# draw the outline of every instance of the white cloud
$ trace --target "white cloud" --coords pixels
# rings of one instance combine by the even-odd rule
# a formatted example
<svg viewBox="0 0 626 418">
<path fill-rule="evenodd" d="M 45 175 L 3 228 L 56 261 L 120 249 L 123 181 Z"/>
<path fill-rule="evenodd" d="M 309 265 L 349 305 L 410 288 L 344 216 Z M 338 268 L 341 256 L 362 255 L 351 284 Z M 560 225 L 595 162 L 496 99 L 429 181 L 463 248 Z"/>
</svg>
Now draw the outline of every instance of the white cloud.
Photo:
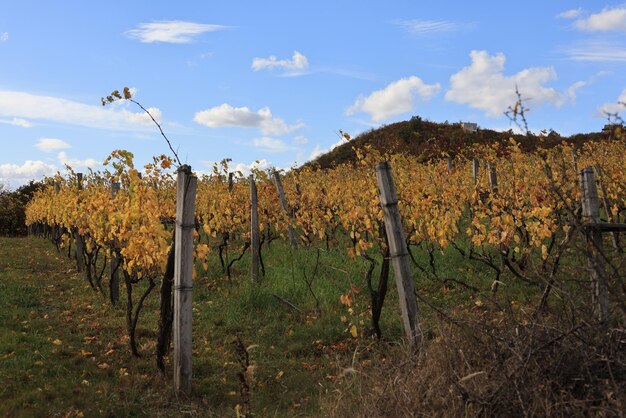
<svg viewBox="0 0 626 418">
<path fill-rule="evenodd" d="M 0 91 L 0 116 L 9 117 L 35 119 L 41 119 L 66 124 L 83 126 L 93 128 L 119 130 L 144 130 L 153 123 L 144 112 L 132 112 L 122 108 L 118 110 L 119 106 L 126 106 L 121 104 L 117 107 L 104 107 L 100 105 L 89 105 L 56 97 L 36 95 L 24 92 L 8 91 Z M 161 117 L 161 110 L 154 108 L 148 108 L 158 121 Z"/>
<path fill-rule="evenodd" d="M 589 84 L 589 82 L 587 81 L 578 81 L 573 84 L 569 86 L 566 92 L 567 96 L 573 104 L 576 100 L 576 93 L 578 89 L 583 87 Z"/>
<path fill-rule="evenodd" d="M 626 48 L 611 43 L 592 41 L 582 43 L 575 47 L 564 50 L 565 54 L 572 60 L 577 61 L 600 62 L 622 62 L 626 61 Z"/>
<path fill-rule="evenodd" d="M 252 67 L 253 71 L 281 69 L 291 74 L 299 74 L 304 72 L 309 66 L 307 57 L 295 50 L 291 60 L 286 59 L 278 60 L 276 56 L 273 55 L 268 58 L 253 58 Z"/>
<path fill-rule="evenodd" d="M 28 128 L 32 127 L 32 124 L 28 121 L 24 119 L 18 118 L 14 118 L 10 120 L 0 120 L 0 124 L 6 124 L 23 127 L 24 128 Z"/>
<path fill-rule="evenodd" d="M 424 35 L 433 33 L 450 32 L 459 30 L 462 26 L 457 23 L 444 20 L 422 20 L 416 19 L 414 20 L 401 20 L 394 22 L 396 24 L 401 27 L 409 33 L 415 35 Z"/>
<path fill-rule="evenodd" d="M 321 144 L 317 144 L 311 153 L 308 159 L 309 161 L 315 159 L 321 155 L 328 151 L 324 149 L 319 145 Z"/>
<path fill-rule="evenodd" d="M 188 43 L 193 42 L 196 37 L 204 33 L 218 31 L 228 29 L 228 26 L 180 21 L 157 21 L 149 23 L 141 23 L 135 29 L 127 30 L 126 35 L 131 38 L 139 40 L 140 42 L 147 43 L 161 42 L 168 43 Z"/>
<path fill-rule="evenodd" d="M 505 56 L 501 53 L 491 57 L 486 51 L 471 51 L 470 56 L 472 61 L 471 65 L 452 75 L 450 79 L 450 88 L 446 93 L 445 98 L 450 101 L 462 104 L 466 104 L 473 108 L 485 111 L 488 116 L 494 117 L 501 116 L 504 111 L 516 102 L 515 88 L 517 86 L 523 98 L 532 100 L 532 104 L 551 103 L 559 106 L 564 103 L 564 96 L 553 89 L 543 86 L 549 81 L 556 78 L 556 72 L 552 67 L 534 68 L 528 68 L 510 76 L 504 75 Z"/>
<path fill-rule="evenodd" d="M 582 8 L 578 8 L 576 9 L 571 9 L 563 12 L 557 15 L 557 18 L 568 19 L 573 19 L 578 17 L 583 13 L 583 9 Z"/>
<path fill-rule="evenodd" d="M 590 15 L 588 18 L 578 20 L 573 23 L 575 27 L 580 30 L 592 32 L 601 31 L 601 32 L 612 31 L 626 31 L 626 8 L 622 7 L 618 7 L 614 8 L 604 8 L 601 12 Z"/>
<path fill-rule="evenodd" d="M 308 138 L 304 137 L 306 136 L 298 135 L 293 139 L 293 143 L 297 145 L 303 145 L 307 143 L 308 143 Z"/>
<path fill-rule="evenodd" d="M 35 146 L 42 151 L 46 152 L 50 152 L 55 151 L 61 149 L 67 149 L 71 148 L 69 144 L 62 140 L 53 138 L 41 138 Z"/>
<path fill-rule="evenodd" d="M 68 157 L 64 151 L 59 152 L 57 157 L 61 165 L 68 165 L 74 169 L 79 168 L 94 168 L 100 165 L 100 162 L 92 158 L 89 158 L 82 160 L 76 158 L 72 158 Z"/>
<path fill-rule="evenodd" d="M 7 32 L 4 32 L 0 33 L 0 42 L 4 43 L 8 41 L 9 39 L 9 33 Z"/>
<path fill-rule="evenodd" d="M 269 107 L 260 108 L 257 112 L 252 111 L 247 107 L 234 107 L 226 103 L 203 111 L 195 113 L 194 121 L 198 123 L 212 128 L 223 127 L 258 128 L 266 135 L 282 135 L 296 130 L 302 128 L 305 124 L 299 123 L 292 125 L 287 125 L 283 119 L 273 117 Z"/>
<path fill-rule="evenodd" d="M 606 103 L 599 107 L 598 111 L 599 115 L 605 117 L 607 113 L 615 114 L 616 113 L 620 113 L 626 111 L 626 88 L 621 93 L 616 102 L 610 103 Z"/>
<path fill-rule="evenodd" d="M 290 148 L 285 142 L 279 139 L 272 138 L 266 137 L 261 138 L 253 139 L 253 145 L 258 148 L 264 151 L 272 153 L 279 153 L 288 151 Z"/>
<path fill-rule="evenodd" d="M 346 112 L 349 115 L 359 112 L 369 113 L 373 121 L 378 122 L 403 113 L 411 111 L 415 106 L 417 99 L 429 100 L 439 92 L 440 88 L 440 83 L 429 85 L 424 83 L 419 77 L 412 76 L 410 77 L 401 79 L 391 83 L 384 88 L 373 92 L 368 97 L 360 96 L 353 105 L 348 108 Z"/>
<path fill-rule="evenodd" d="M 50 176 L 57 172 L 57 168 L 54 166 L 38 160 L 36 161 L 28 160 L 21 165 L 13 164 L 0 164 L 0 180 L 14 180 L 21 184 L 32 179 L 39 179 L 45 176 Z"/>
</svg>

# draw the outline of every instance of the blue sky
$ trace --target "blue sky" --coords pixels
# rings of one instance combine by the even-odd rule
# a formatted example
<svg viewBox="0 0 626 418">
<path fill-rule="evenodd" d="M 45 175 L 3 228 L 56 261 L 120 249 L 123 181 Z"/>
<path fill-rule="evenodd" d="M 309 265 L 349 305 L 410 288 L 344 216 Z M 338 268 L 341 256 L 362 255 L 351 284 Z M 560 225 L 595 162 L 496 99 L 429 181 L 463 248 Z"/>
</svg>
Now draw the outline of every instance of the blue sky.
<svg viewBox="0 0 626 418">
<path fill-rule="evenodd" d="M 132 102 L 101 108 L 100 97 L 129 85 L 137 98 L 161 122 L 182 160 L 198 171 L 209 171 L 211 163 L 228 157 L 242 170 L 259 160 L 261 166 L 291 167 L 333 147 L 339 140 L 339 128 L 355 137 L 359 132 L 419 115 L 434 121 L 476 121 L 481 127 L 505 130 L 512 127 L 502 112 L 515 101 L 514 90 L 516 83 L 531 110 L 527 115 L 531 130 L 552 129 L 566 135 L 600 130 L 606 121 L 603 111 L 621 111 L 615 102 L 626 101 L 626 7 L 625 3 L 553 1 L 499 2 L 440 1 L 433 4 L 411 1 L 221 2 L 110 1 L 106 2 L 1 0 L 0 9 L 0 182 L 11 187 L 61 170 L 66 162 L 80 170 L 96 168 L 114 148 L 132 150 L 139 165 L 169 150 L 155 127 Z"/>
</svg>

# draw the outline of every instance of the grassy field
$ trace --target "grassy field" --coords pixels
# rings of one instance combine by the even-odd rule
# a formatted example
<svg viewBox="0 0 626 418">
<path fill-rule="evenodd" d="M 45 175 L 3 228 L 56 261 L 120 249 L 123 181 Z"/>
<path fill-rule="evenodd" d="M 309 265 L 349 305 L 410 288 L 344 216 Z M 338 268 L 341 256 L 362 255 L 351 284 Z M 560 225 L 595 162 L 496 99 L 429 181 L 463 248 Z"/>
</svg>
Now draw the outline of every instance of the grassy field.
<svg viewBox="0 0 626 418">
<path fill-rule="evenodd" d="M 248 404 L 254 416 L 364 416 L 413 415 L 418 409 L 431 408 L 430 416 L 442 408 L 471 416 L 506 405 L 530 405 L 541 397 L 537 411 L 549 411 L 562 401 L 558 396 L 575 396 L 561 402 L 574 410 L 589 408 L 589 403 L 576 404 L 575 382 L 587 381 L 592 389 L 614 379 L 614 386 L 591 395 L 598 397 L 624 397 L 622 369 L 599 369 L 589 375 L 588 368 L 607 359 L 608 352 L 578 344 L 582 337 L 596 338 L 580 333 L 581 327 L 553 322 L 550 315 L 535 324 L 531 315 L 542 290 L 505 275 L 496 296 L 490 292 L 494 274 L 483 264 L 465 259 L 454 250 L 434 254 L 438 279 L 432 278 L 427 253 L 413 250 L 424 271 L 415 271 L 423 333 L 429 345 L 421 357 L 409 359 L 401 343 L 402 331 L 393 276 L 381 320 L 384 337 L 380 342 L 369 335 L 368 291 L 364 280 L 368 265 L 361 259 L 351 260 L 344 249 L 329 250 L 303 249 L 293 250 L 278 240 L 263 250 L 267 274 L 260 284 L 250 283 L 248 256 L 236 264 L 230 281 L 222 271 L 217 255 L 213 253 L 207 272 L 200 270 L 194 283 L 193 392 L 189 399 L 177 398 L 172 391 L 170 363 L 163 376 L 154 365 L 158 314 L 158 288 L 148 298 L 137 328 L 141 358 L 132 357 L 126 332 L 124 300 L 113 308 L 106 297 L 90 288 L 85 278 L 76 272 L 75 263 L 43 238 L 0 238 L 0 416 L 234 416 Z M 248 350 L 252 367 L 248 370 L 251 387 L 249 404 L 242 394 L 239 374 L 243 371 L 237 355 L 237 337 Z M 538 389 L 534 392 L 502 392 L 511 381 Z M 352 288 L 359 290 L 350 308 L 339 301 Z M 564 276 L 573 278 L 573 289 L 581 289 L 575 276 L 580 267 L 564 268 Z M 608 346 L 603 333 L 597 346 L 620 353 L 623 342 Z M 577 355 L 581 370 L 570 371 L 565 366 Z M 471 386 L 459 388 L 458 379 L 472 375 Z M 348 330 L 355 323 L 360 334 L 354 339 Z M 558 297 L 551 302 L 551 311 L 556 313 L 560 303 Z M 551 378 L 557 390 L 541 383 Z M 482 401 L 481 392 L 492 390 Z M 595 351 L 600 358 L 586 356 Z M 569 292 L 567 302 L 577 295 Z M 568 263 L 578 262 L 574 254 Z M 312 279 L 310 289 L 304 278 Z M 134 293 L 141 294 L 142 283 Z"/>
<path fill-rule="evenodd" d="M 247 347 L 254 367 L 254 382 L 251 398 L 251 409 L 259 416 L 320 415 L 320 399 L 333 390 L 345 369 L 350 367 L 362 345 L 373 344 L 369 338 L 354 340 L 340 317 L 348 315 L 347 308 L 339 303 L 339 296 L 355 285 L 361 286 L 365 264 L 349 261 L 344 254 L 321 254 L 318 275 L 312 283 L 312 290 L 320 301 L 319 311 L 303 279 L 303 268 L 311 278 L 315 262 L 315 251 L 292 251 L 282 243 L 274 242 L 265 257 L 267 274 L 262 284 L 253 286 L 248 279 L 246 259 L 235 265 L 233 278 L 229 281 L 222 272 L 216 256 L 206 275 L 200 274 L 194 284 L 194 335 L 193 394 L 191 399 L 176 399 L 172 392 L 169 374 L 163 377 L 156 369 L 154 353 L 157 318 L 158 291 L 153 292 L 144 308 L 138 330 L 141 358 L 134 358 L 130 352 L 126 335 L 123 306 L 112 307 L 104 296 L 92 290 L 85 279 L 75 271 L 75 264 L 46 240 L 38 238 L 0 238 L 0 408 L 1 416 L 86 416 L 169 415 L 234 416 L 236 406 L 242 403 L 238 373 L 241 369 L 236 357 L 233 342 L 238 335 Z M 382 327 L 390 341 L 399 339 L 401 332 L 397 304 L 390 295 Z M 287 299 L 305 313 L 298 312 L 273 295 Z"/>
</svg>

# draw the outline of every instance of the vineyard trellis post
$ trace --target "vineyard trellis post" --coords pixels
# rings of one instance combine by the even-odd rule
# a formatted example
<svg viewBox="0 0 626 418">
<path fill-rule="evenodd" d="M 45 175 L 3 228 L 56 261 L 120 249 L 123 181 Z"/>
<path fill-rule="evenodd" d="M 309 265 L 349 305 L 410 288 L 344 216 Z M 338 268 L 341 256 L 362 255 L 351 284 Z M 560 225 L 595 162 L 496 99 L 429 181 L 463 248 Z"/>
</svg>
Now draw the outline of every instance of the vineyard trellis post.
<svg viewBox="0 0 626 418">
<path fill-rule="evenodd" d="M 120 283 L 119 278 L 119 260 L 116 253 L 114 251 L 111 255 L 109 279 L 109 284 L 110 300 L 113 305 L 116 305 L 119 300 Z M 113 200 L 119 191 L 120 189 L 120 182 L 111 182 L 111 199 Z"/>
<path fill-rule="evenodd" d="M 498 187 L 497 175 L 496 168 L 494 164 L 489 162 L 488 164 L 487 162 L 488 177 L 490 189 L 493 194 L 497 193 Z"/>
<path fill-rule="evenodd" d="M 191 167 L 183 164 L 177 171 L 176 227 L 174 281 L 174 320 L 173 324 L 174 368 L 174 383 L 175 391 L 189 395 L 191 391 L 192 367 L 192 291 L 193 257 L 193 246 L 195 222 L 194 214 L 197 183 L 197 177 L 192 174 Z"/>
<path fill-rule="evenodd" d="M 600 223 L 599 208 L 599 199 L 594 177 L 594 172 L 592 167 L 587 167 L 579 173 L 580 186 L 582 197 L 582 211 L 584 226 L 589 275 L 592 283 L 592 294 L 593 308 L 597 319 L 601 322 L 605 322 L 609 316 L 607 280 L 605 270 L 602 247 L 602 232 L 598 227 Z"/>
<path fill-rule="evenodd" d="M 385 228 L 389 244 L 390 255 L 394 271 L 394 275 L 398 292 L 405 333 L 410 348 L 420 348 L 421 342 L 416 297 L 409 255 L 398 206 L 398 200 L 392 175 L 390 164 L 387 160 L 376 165 L 376 176 L 381 206 L 383 211 Z"/>
<path fill-rule="evenodd" d="M 74 228 L 74 235 L 76 244 L 75 253 L 77 264 L 77 272 L 83 272 L 85 268 L 84 250 L 84 246 L 83 237 L 79 233 L 78 228 Z M 83 173 L 77 173 L 77 187 L 79 191 L 83 189 L 82 183 L 83 177 Z"/>
<path fill-rule="evenodd" d="M 452 172 L 453 170 L 453 161 L 452 157 L 447 157 L 447 166 L 448 172 Z"/>
<path fill-rule="evenodd" d="M 250 215 L 251 235 L 251 267 L 252 281 L 256 283 L 259 279 L 260 258 L 259 257 L 260 243 L 259 232 L 258 209 L 258 199 L 256 183 L 253 175 L 249 175 L 250 185 L 250 205 L 251 211 Z"/>
<path fill-rule="evenodd" d="M 594 166 L 595 174 L 597 176 L 598 186 L 599 186 L 603 196 L 602 201 L 604 209 L 606 213 L 607 218 L 607 222 L 611 223 L 615 221 L 612 209 L 609 203 L 606 189 L 604 185 L 601 166 L 597 162 Z M 613 248 L 619 252 L 621 252 L 621 248 L 619 245 L 619 233 L 616 231 L 612 231 L 611 233 Z"/>
<path fill-rule="evenodd" d="M 478 181 L 479 167 L 479 160 L 475 157 L 473 158 L 472 159 L 472 172 L 473 178 L 475 185 Z"/>
<path fill-rule="evenodd" d="M 294 217 L 293 213 L 290 208 L 286 199 L 279 172 L 275 170 L 272 173 L 272 175 L 278 194 L 281 206 L 283 210 L 292 221 Z M 297 248 L 297 241 L 295 233 L 293 228 L 290 223 L 288 226 L 288 234 L 290 242 L 291 248 Z"/>
</svg>

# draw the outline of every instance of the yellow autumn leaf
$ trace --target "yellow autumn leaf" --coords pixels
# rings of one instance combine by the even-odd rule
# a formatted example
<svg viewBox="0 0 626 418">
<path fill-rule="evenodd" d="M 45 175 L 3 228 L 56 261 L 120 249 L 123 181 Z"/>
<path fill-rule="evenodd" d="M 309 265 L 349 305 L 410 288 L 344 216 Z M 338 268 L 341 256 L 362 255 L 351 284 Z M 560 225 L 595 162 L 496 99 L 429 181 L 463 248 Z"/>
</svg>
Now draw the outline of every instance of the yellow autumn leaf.
<svg viewBox="0 0 626 418">
<path fill-rule="evenodd" d="M 355 338 L 358 337 L 358 331 L 356 325 L 353 324 L 350 328 L 350 333 L 354 339 Z"/>
</svg>

